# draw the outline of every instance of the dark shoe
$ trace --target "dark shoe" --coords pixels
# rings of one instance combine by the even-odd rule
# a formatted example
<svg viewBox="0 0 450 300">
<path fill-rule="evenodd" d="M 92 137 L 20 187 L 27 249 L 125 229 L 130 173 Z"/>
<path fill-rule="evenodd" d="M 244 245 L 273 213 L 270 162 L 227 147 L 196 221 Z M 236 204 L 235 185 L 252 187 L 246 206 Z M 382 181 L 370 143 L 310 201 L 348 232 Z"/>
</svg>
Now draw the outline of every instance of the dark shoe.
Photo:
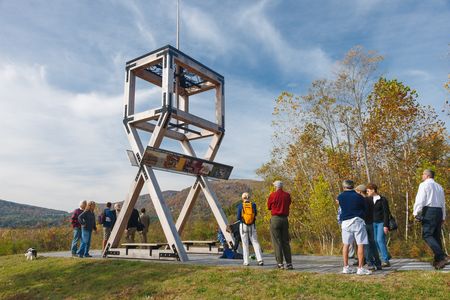
<svg viewBox="0 0 450 300">
<path fill-rule="evenodd" d="M 382 270 L 382 266 L 381 265 L 379 266 L 375 266 L 375 268 L 377 271 Z"/>
<path fill-rule="evenodd" d="M 371 271 L 373 271 L 377 268 L 373 265 L 367 265 L 363 267 L 365 267 L 365 268 Z"/>
<path fill-rule="evenodd" d="M 280 269 L 284 269 L 284 265 L 282 264 L 277 264 L 277 268 Z"/>
<path fill-rule="evenodd" d="M 264 262 L 263 261 L 259 261 L 258 264 L 258 266 L 263 266 L 264 264 Z"/>
<path fill-rule="evenodd" d="M 293 265 L 291 264 L 287 264 L 286 267 L 287 270 L 293 270 Z"/>
<path fill-rule="evenodd" d="M 93 257 L 92 256 L 88 254 L 86 255 L 84 256 L 88 258 L 89 258 Z"/>
<path fill-rule="evenodd" d="M 389 261 L 385 262 L 382 263 L 382 267 L 390 267 L 391 265 Z"/>
<path fill-rule="evenodd" d="M 437 270 L 443 269 L 448 262 L 446 259 L 443 259 L 443 260 L 436 262 L 435 267 L 436 271 Z"/>
</svg>

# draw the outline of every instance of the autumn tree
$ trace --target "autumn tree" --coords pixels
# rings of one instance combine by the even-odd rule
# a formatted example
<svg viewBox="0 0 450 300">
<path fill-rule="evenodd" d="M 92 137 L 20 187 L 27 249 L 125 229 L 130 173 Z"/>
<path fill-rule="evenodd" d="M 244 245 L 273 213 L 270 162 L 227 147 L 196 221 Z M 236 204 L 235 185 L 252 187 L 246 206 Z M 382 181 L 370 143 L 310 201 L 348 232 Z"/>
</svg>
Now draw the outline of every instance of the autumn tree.
<svg viewBox="0 0 450 300">
<path fill-rule="evenodd" d="M 363 126 L 364 128 L 365 108 L 365 100 L 370 92 L 371 86 L 376 77 L 376 73 L 379 62 L 384 58 L 373 51 L 365 52 L 362 46 L 356 46 L 347 53 L 344 59 L 340 62 L 340 66 L 335 83 L 336 87 L 336 91 L 340 100 L 344 104 L 346 115 L 341 119 L 347 121 L 346 126 L 361 142 L 363 158 L 367 181 L 371 183 L 371 173 L 368 159 L 367 142 L 367 137 L 364 133 Z"/>
<path fill-rule="evenodd" d="M 380 191 L 389 198 L 392 210 L 400 225 L 399 235 L 394 235 L 395 239 L 408 238 L 409 231 L 413 230 L 415 239 L 420 236 L 411 216 L 413 201 L 420 179 L 420 172 L 425 168 L 432 168 L 440 175 L 435 179 L 441 183 L 446 191 L 450 191 L 450 151 L 448 135 L 445 126 L 431 107 L 420 105 L 417 92 L 396 79 L 376 78 L 377 67 L 382 57 L 374 52 L 366 52 L 359 46 L 349 51 L 341 63 L 335 78 L 314 80 L 306 94 L 300 96 L 289 92 L 282 92 L 275 102 L 273 114 L 274 144 L 271 159 L 256 172 L 267 181 L 268 186 L 276 179 L 284 180 L 286 189 L 291 193 L 293 201 L 291 209 L 290 226 L 293 236 L 308 243 L 318 243 L 322 252 L 331 253 L 338 234 L 335 216 L 336 210 L 334 200 L 340 191 L 340 183 L 344 179 L 352 179 L 358 183 L 373 181 L 380 187 Z M 269 222 L 271 216 L 266 216 L 263 222 Z"/>
</svg>

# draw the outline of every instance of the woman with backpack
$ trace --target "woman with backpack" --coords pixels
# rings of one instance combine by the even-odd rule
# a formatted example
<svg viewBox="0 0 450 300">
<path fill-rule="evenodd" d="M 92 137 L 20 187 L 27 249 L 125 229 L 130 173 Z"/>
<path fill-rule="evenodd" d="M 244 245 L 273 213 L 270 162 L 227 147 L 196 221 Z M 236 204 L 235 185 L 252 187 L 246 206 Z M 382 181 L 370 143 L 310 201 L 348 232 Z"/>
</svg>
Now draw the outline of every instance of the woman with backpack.
<svg viewBox="0 0 450 300">
<path fill-rule="evenodd" d="M 243 265 L 248 267 L 249 263 L 249 239 L 250 239 L 254 249 L 259 267 L 264 265 L 262 257 L 261 248 L 258 241 L 255 223 L 257 213 L 256 204 L 250 201 L 248 193 L 242 193 L 242 202 L 238 206 L 237 216 L 237 220 L 240 221 L 240 232 L 243 248 L 243 257 L 244 261 Z"/>
</svg>

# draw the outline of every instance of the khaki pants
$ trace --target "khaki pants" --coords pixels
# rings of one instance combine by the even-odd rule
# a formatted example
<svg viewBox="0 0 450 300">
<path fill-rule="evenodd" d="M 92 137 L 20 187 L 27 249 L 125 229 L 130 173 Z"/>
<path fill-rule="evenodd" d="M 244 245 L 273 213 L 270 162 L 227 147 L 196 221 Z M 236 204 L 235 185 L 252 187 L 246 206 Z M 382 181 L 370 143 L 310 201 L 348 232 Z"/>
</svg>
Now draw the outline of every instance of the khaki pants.
<svg viewBox="0 0 450 300">
<path fill-rule="evenodd" d="M 129 243 L 134 243 L 135 241 L 135 234 L 137 230 L 137 228 L 135 227 L 131 227 L 126 230 L 126 242 Z"/>
<path fill-rule="evenodd" d="M 289 239 L 289 225 L 287 217 L 277 216 L 272 216 L 270 223 L 270 227 L 271 237 L 276 259 L 277 264 L 283 264 L 283 256 L 287 264 L 291 264 L 292 260 L 290 244 Z"/>
<path fill-rule="evenodd" d="M 142 243 L 147 243 L 147 238 L 148 230 L 145 230 L 144 228 L 144 230 L 140 232 L 142 241 Z"/>
</svg>

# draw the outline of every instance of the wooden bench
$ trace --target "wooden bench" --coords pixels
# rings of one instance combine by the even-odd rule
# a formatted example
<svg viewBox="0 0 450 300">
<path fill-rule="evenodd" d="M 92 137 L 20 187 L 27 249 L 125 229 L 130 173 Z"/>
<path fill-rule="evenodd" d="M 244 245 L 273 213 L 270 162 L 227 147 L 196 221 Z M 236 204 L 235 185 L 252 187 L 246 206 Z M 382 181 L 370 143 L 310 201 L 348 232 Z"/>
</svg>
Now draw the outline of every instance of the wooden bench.
<svg viewBox="0 0 450 300">
<path fill-rule="evenodd" d="M 191 246 L 200 244 L 201 245 L 208 245 L 209 247 L 209 251 L 211 251 L 213 246 L 215 246 L 217 242 L 218 241 L 213 240 L 203 241 L 190 240 L 188 241 L 182 241 L 182 242 L 185 246 L 187 251 L 189 251 L 189 247 Z"/>
<path fill-rule="evenodd" d="M 152 254 L 152 250 L 160 249 L 161 247 L 169 245 L 166 243 L 123 243 L 122 246 L 125 246 L 126 251 L 126 255 L 128 255 L 128 250 L 131 249 L 135 249 L 138 247 L 143 247 L 148 248 L 150 252 L 150 257 Z"/>
</svg>

